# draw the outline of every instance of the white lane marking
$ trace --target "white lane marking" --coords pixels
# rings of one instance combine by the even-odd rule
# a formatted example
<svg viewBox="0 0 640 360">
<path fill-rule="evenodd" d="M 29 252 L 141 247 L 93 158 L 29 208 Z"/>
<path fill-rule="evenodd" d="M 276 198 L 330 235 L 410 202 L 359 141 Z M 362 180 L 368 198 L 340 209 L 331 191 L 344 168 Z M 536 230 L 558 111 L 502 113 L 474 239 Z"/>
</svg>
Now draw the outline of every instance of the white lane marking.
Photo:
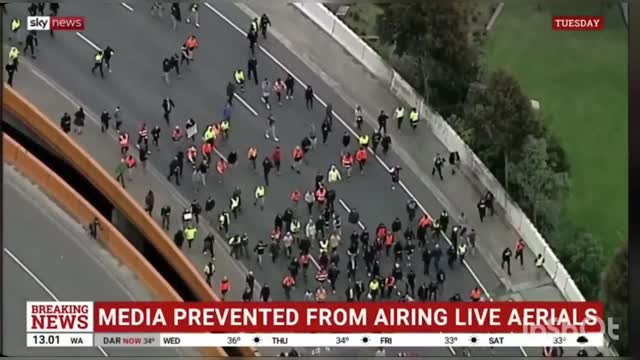
<svg viewBox="0 0 640 360">
<path fill-rule="evenodd" d="M 102 51 L 102 49 L 97 45 L 79 32 L 76 32 L 75 34 L 84 41 L 92 47 L 97 51 Z"/>
<path fill-rule="evenodd" d="M 257 111 L 250 106 L 243 98 L 238 95 L 239 94 L 234 93 L 234 97 L 244 105 L 253 115 L 257 117 L 258 115 Z"/>
<path fill-rule="evenodd" d="M 27 274 L 56 302 L 61 302 L 58 298 L 39 278 L 22 262 L 9 250 L 7 248 L 3 248 L 4 252 Z M 110 357 L 101 346 L 98 346 L 98 348 L 104 357 Z"/>
<path fill-rule="evenodd" d="M 290 75 L 305 89 L 307 85 L 264 47 L 259 44 L 258 48 L 273 61 L 277 65 Z M 232 27 L 246 37 L 247 33 L 207 2 L 203 4 L 212 11 Z M 485 294 L 490 301 L 494 301 L 490 293 L 469 265 L 465 259 L 464 263 L 465 267 Z M 423 212 L 428 216 L 433 218 L 426 209 L 401 180 L 399 184 L 404 191 L 415 201 Z M 332 111 L 333 116 L 343 124 L 350 133 L 357 137 L 360 137 L 351 126 L 346 122 L 334 111 Z M 369 152 L 374 155 L 380 164 L 388 171 L 390 168 L 382 159 L 369 148 Z M 315 92 L 313 97 L 322 105 L 326 107 L 327 103 L 320 98 Z M 451 245 L 453 244 L 443 231 L 442 234 L 443 238 Z M 520 351 L 524 356 L 528 356 L 522 347 L 520 347 Z"/>
<path fill-rule="evenodd" d="M 120 5 L 121 5 L 125 8 L 131 12 L 135 11 L 134 10 L 131 6 L 124 2 L 121 2 Z"/>
</svg>

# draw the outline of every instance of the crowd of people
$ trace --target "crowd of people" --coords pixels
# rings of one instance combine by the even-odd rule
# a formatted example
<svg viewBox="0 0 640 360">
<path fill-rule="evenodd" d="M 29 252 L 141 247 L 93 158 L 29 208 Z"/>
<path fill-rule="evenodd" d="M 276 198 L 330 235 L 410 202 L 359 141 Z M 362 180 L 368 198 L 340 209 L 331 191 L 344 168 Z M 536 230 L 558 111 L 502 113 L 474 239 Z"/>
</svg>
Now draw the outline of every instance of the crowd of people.
<svg viewBox="0 0 640 360">
<path fill-rule="evenodd" d="M 182 212 L 182 223 L 173 234 L 174 243 L 181 248 L 186 244 L 190 249 L 199 236 L 198 229 L 203 214 L 212 215 L 218 209 L 213 218 L 220 236 L 230 247 L 232 257 L 253 262 L 259 268 L 286 262 L 287 270 L 278 281 L 285 299 L 293 301 L 293 289 L 302 288 L 304 301 L 373 301 L 388 300 L 411 301 L 484 301 L 486 297 L 479 285 L 470 289 L 468 294 L 455 293 L 445 294 L 444 290 L 449 271 L 464 265 L 465 258 L 476 254 L 476 230 L 467 225 L 466 214 L 460 214 L 459 224 L 452 225 L 446 210 L 434 218 L 422 212 L 414 198 L 406 199 L 405 214 L 399 214 L 390 222 L 379 222 L 374 229 L 365 228 L 356 209 L 348 210 L 345 225 L 336 205 L 338 198 L 336 183 L 351 180 L 354 166 L 363 175 L 372 154 L 387 155 L 392 145 L 388 125 L 389 117 L 383 109 L 378 113 L 377 125 L 372 133 L 365 133 L 362 107 L 354 106 L 353 124 L 358 134 L 345 131 L 341 138 L 341 147 L 337 150 L 338 164 L 316 164 L 321 168 L 328 167 L 328 172 L 320 171 L 306 189 L 293 190 L 287 200 L 289 205 L 278 213 L 265 215 L 273 218 L 272 231 L 267 234 L 255 234 L 256 240 L 250 239 L 248 234 L 231 232 L 230 223 L 242 215 L 248 192 L 251 204 L 264 212 L 272 173 L 280 174 L 285 163 L 295 172 L 300 173 L 309 153 L 328 141 L 330 134 L 335 132 L 333 107 L 328 104 L 317 135 L 315 126 L 301 136 L 300 144 L 291 149 L 280 148 L 273 107 L 294 100 L 296 80 L 288 73 L 272 81 L 267 77 L 258 78 L 256 45 L 267 38 L 271 21 L 265 13 L 251 21 L 247 33 L 250 53 L 245 71 L 241 66 L 232 73 L 226 87 L 226 102 L 221 120 L 202 127 L 192 118 L 177 126 L 171 115 L 176 106 L 173 99 L 166 97 L 160 102 L 164 124 L 143 124 L 135 135 L 123 130 L 118 105 L 111 111 L 104 109 L 100 117 L 102 132 L 110 131 L 113 121 L 122 158 L 116 169 L 116 178 L 124 188 L 138 166 L 145 167 L 154 147 L 159 147 L 163 134 L 179 149 L 168 165 L 167 180 L 181 186 L 185 167 L 198 191 L 206 191 L 212 172 L 220 184 L 225 180 L 229 169 L 244 161 L 244 157 L 234 150 L 225 155 L 219 152 L 230 133 L 234 98 L 242 97 L 250 81 L 260 88 L 261 100 L 266 110 L 264 137 L 275 142 L 272 149 L 260 149 L 256 146 L 247 146 L 246 165 L 263 176 L 253 189 L 237 188 L 224 206 L 209 197 L 203 206 L 196 200 Z M 198 37 L 191 35 L 162 61 L 162 78 L 167 85 L 171 85 L 171 72 L 180 77 L 180 66 L 191 66 L 200 46 Z M 209 260 L 203 270 L 206 280 L 225 299 L 231 287 L 231 281 L 225 276 L 217 288 L 211 281 L 216 270 L 214 248 L 218 234 L 208 233 L 203 236 L 202 252 Z M 436 153 L 431 175 L 443 180 L 447 165 L 454 176 L 459 170 L 461 156 L 453 151 L 446 158 Z M 255 293 L 255 275 L 249 271 L 243 289 L 242 301 L 271 301 L 274 291 L 267 285 L 262 286 L 259 293 Z M 83 134 L 86 115 L 81 107 L 72 116 L 66 112 L 60 119 L 60 126 L 66 133 Z M 111 60 L 116 52 L 108 46 L 95 54 L 93 72 L 98 71 L 103 78 L 111 69 Z M 12 35 L 25 44 L 23 50 L 33 56 L 38 39 L 30 32 L 22 39 L 22 24 L 12 22 Z M 480 221 L 495 214 L 493 193 L 487 192 L 476 205 Z M 18 66 L 19 48 L 12 47 L 7 69 L 10 85 Z M 200 28 L 199 4 L 190 4 L 185 22 Z M 402 166 L 391 166 L 389 170 L 390 188 L 395 191 L 399 185 Z M 171 207 L 163 206 L 159 212 L 163 229 L 171 231 Z M 173 30 L 182 19 L 179 3 L 171 3 L 169 8 Z M 311 86 L 306 86 L 301 97 L 307 109 L 313 109 L 315 95 Z M 396 129 L 401 130 L 404 123 L 405 109 L 400 106 L 392 111 Z M 408 112 L 409 124 L 414 131 L 420 124 L 418 109 L 412 107 Z M 502 253 L 502 265 L 510 276 L 512 252 L 508 246 Z M 524 241 L 518 240 L 514 248 L 516 258 L 524 267 Z M 145 198 L 145 210 L 153 217 L 155 201 L 151 190 Z M 162 17 L 167 4 L 153 3 L 150 10 L 152 15 Z M 545 259 L 540 254 L 535 260 L 535 266 L 541 268 Z M 50 5 L 51 12 L 57 14 L 59 5 Z M 298 356 L 297 351 L 293 350 L 282 356 Z M 392 264 L 390 271 L 385 271 L 384 263 Z"/>
</svg>

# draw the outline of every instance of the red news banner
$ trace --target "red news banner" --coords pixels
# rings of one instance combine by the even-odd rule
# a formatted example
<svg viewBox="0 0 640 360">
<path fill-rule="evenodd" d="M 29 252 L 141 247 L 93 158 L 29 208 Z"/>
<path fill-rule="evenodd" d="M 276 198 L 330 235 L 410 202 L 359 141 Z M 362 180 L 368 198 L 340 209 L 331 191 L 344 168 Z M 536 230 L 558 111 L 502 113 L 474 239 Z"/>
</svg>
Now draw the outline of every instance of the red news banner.
<svg viewBox="0 0 640 360">
<path fill-rule="evenodd" d="M 211 303 L 129 302 L 101 302 L 55 303 L 29 302 L 27 306 L 27 333 L 93 333 L 96 346 L 110 342 L 126 343 L 112 339 L 133 336 L 139 336 L 157 339 L 157 346 L 213 346 L 209 341 L 219 338 L 217 346 L 253 346 L 268 343 L 275 347 L 279 342 L 271 343 L 270 338 L 288 340 L 284 344 L 291 346 L 289 339 L 298 339 L 299 344 L 293 346 L 314 346 L 331 342 L 331 346 L 340 345 L 340 333 L 345 346 L 379 346 L 410 338 L 427 346 L 449 346 L 453 339 L 486 339 L 486 344 L 503 345 L 505 341 L 496 338 L 508 336 L 507 343 L 527 341 L 521 346 L 551 346 L 559 341 L 581 346 L 585 341 L 578 341 L 577 337 L 593 336 L 588 345 L 600 346 L 605 329 L 603 304 L 595 302 L 552 302 L 420 303 L 416 302 L 400 303 L 256 303 L 234 302 Z M 247 345 L 240 335 L 246 335 L 246 342 L 253 342 Z M 358 344 L 351 342 L 350 337 L 358 340 Z M 535 345 L 531 343 L 533 338 L 539 339 Z M 580 336 L 569 339 L 568 334 Z M 433 340 L 425 344 L 427 338 Z"/>
</svg>

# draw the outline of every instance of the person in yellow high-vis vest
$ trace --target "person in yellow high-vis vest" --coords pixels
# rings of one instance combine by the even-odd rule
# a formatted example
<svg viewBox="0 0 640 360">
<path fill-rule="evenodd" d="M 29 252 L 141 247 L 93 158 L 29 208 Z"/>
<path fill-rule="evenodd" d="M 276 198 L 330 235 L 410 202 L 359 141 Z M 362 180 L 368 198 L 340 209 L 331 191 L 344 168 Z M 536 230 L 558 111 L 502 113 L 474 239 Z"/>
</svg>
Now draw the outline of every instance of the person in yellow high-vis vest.
<svg viewBox="0 0 640 360">
<path fill-rule="evenodd" d="M 417 127 L 419 120 L 419 114 L 416 108 L 412 108 L 412 109 L 409 115 L 410 124 L 411 124 L 413 131 L 414 129 L 414 132 Z"/>
<path fill-rule="evenodd" d="M 95 70 L 98 69 L 100 70 L 100 74 L 103 79 L 104 77 L 103 65 L 104 61 L 104 53 L 103 51 L 99 51 L 95 54 L 94 61 L 94 65 L 91 70 L 92 74 L 95 74 Z"/>
<path fill-rule="evenodd" d="M 239 85 L 241 93 L 242 92 L 244 92 L 245 75 L 243 70 L 241 69 L 237 69 L 234 75 L 236 83 Z"/>
<path fill-rule="evenodd" d="M 18 71 L 18 66 L 20 54 L 20 51 L 15 47 L 11 47 L 9 53 L 9 63 L 13 64 L 14 71 Z"/>
<path fill-rule="evenodd" d="M 20 44 L 22 41 L 21 35 L 22 31 L 22 24 L 20 19 L 18 18 L 13 18 L 10 23 L 11 33 L 9 37 L 10 41 L 14 40 L 19 42 Z"/>
</svg>

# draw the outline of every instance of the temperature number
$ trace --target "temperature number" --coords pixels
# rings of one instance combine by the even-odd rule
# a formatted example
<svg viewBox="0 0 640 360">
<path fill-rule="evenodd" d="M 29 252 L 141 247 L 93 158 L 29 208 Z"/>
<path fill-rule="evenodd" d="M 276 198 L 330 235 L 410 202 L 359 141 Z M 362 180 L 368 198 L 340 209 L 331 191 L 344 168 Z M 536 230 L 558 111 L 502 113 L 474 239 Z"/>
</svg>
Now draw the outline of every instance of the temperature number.
<svg viewBox="0 0 640 360">
<path fill-rule="evenodd" d="M 232 345 L 238 344 L 239 340 L 240 342 L 240 338 L 239 336 L 235 336 L 233 337 L 227 337 L 227 344 Z"/>
<path fill-rule="evenodd" d="M 451 345 L 455 344 L 458 340 L 458 338 L 454 336 L 449 336 L 445 337 L 445 345 Z"/>
<path fill-rule="evenodd" d="M 336 345 L 345 344 L 349 342 L 349 337 L 336 337 Z"/>
<path fill-rule="evenodd" d="M 565 343 L 566 339 L 566 337 L 554 337 L 553 340 L 553 344 L 556 345 L 561 345 Z"/>
</svg>

